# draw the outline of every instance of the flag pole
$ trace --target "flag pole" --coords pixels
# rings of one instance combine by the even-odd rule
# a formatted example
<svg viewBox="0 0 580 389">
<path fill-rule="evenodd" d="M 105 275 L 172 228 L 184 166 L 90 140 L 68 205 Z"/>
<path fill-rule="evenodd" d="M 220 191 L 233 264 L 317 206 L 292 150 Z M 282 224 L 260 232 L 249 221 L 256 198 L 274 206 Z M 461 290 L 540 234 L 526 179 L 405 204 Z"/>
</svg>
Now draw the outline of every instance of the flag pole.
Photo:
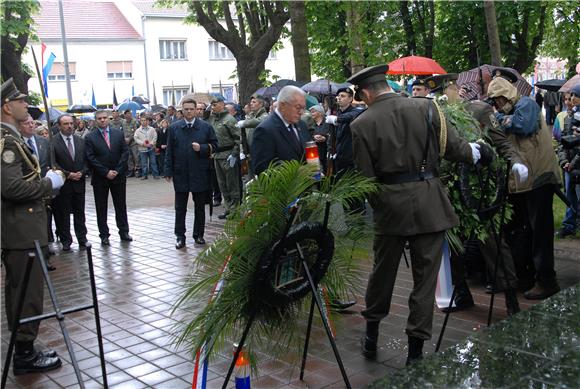
<svg viewBox="0 0 580 389">
<path fill-rule="evenodd" d="M 54 149 L 53 140 L 52 142 L 53 134 L 51 125 L 49 108 L 44 87 L 42 75 L 40 70 L 34 48 L 31 45 L 31 49 L 39 82 L 41 92 L 46 115 L 47 121 L 49 140 L 49 163 L 52 169 L 56 170 L 55 162 Z"/>
</svg>

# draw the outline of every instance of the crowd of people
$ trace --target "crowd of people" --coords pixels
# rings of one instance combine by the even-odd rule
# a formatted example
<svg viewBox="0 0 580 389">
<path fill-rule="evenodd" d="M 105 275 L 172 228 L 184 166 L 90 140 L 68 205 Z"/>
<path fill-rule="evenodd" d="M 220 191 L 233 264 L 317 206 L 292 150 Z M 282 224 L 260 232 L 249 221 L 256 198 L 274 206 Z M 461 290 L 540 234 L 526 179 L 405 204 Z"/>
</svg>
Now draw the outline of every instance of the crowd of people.
<svg viewBox="0 0 580 389">
<path fill-rule="evenodd" d="M 410 248 L 414 286 L 409 300 L 410 312 L 406 328 L 409 344 L 408 364 L 421 357 L 423 342 L 431 337 L 435 286 L 442 255 L 445 231 L 458 225 L 458 219 L 439 175 L 441 158 L 471 164 L 488 164 L 491 152 L 487 143 L 469 143 L 459 136 L 452 121 L 443 116 L 433 97 L 445 95 L 448 102 L 461 103 L 480 125 L 479 131 L 488 135 L 497 154 L 510 161 L 509 198 L 515 214 L 499 238 L 478 243 L 488 274 L 498 274 L 490 283 L 490 293 L 505 291 L 507 314 L 518 313 L 517 288 L 523 290 L 525 299 L 544 299 L 558 292 L 554 263 L 552 198 L 564 172 L 566 194 L 570 205 L 558 236 L 567 236 L 576 232 L 580 157 L 580 86 L 564 96 L 564 108 L 553 119 L 553 135 L 560 143 L 556 154 L 542 109 L 532 98 L 519 95 L 513 84 L 515 75 L 500 70 L 486 87 L 488 101 L 464 101 L 454 73 L 414 81 L 411 96 L 394 92 L 385 80 L 386 64 L 365 69 L 348 79 L 355 86 L 339 89 L 335 96 L 321 96 L 319 104 L 307 104 L 306 93 L 296 86 L 284 86 L 274 101 L 255 94 L 242 110 L 217 95 L 207 105 L 185 95 L 178 108 L 171 106 L 161 112 L 143 112 L 135 117 L 132 111 L 99 110 L 89 122 L 67 114 L 60 116 L 53 127 L 33 120 L 26 111 L 25 96 L 18 91 L 11 79 L 2 85 L 2 259 L 7 271 L 7 291 L 23 272 L 23 258 L 34 249 L 30 242 L 38 238 L 48 255 L 48 242 L 60 241 L 62 251 L 71 251 L 70 214 L 79 249 L 86 247 L 85 198 L 86 177 L 91 178 L 101 245 L 110 245 L 107 220 L 109 192 L 113 202 L 120 241 L 132 242 L 127 214 L 126 186 L 128 177 L 166 179 L 175 189 L 175 249 L 186 247 L 186 214 L 190 193 L 195 206 L 192 236 L 196 245 L 205 245 L 205 205 L 224 206 L 219 218 L 226 219 L 243 198 L 244 183 L 281 161 L 304 161 L 306 142 L 314 142 L 318 146 L 321 173 L 339 180 L 344 173 L 355 170 L 384 184 L 382 191 L 368 200 L 374 216 L 374 266 L 370 275 L 363 314 L 368 324 L 362 342 L 363 355 L 372 359 L 376 354 L 380 322 L 389 312 L 398 265 L 405 246 Z M 49 370 L 60 366 L 60 359 L 53 351 L 35 351 L 33 344 L 38 328 L 38 324 L 19 327 L 14 364 L 15 374 Z M 457 290 L 454 310 L 468 309 L 474 304 L 465 279 L 466 269 L 453 261 L 453 282 Z M 42 293 L 28 293 L 23 315 L 42 313 Z M 10 323 L 18 291 L 7 292 L 7 315 Z M 365 204 L 351 203 L 351 212 L 365 212 Z M 355 303 L 334 301 L 340 309 Z M 37 284 L 42 282 L 37 267 L 33 273 Z M 49 161 L 50 141 L 54 150 L 54 161 Z M 498 255 L 503 263 L 496 271 Z"/>
</svg>

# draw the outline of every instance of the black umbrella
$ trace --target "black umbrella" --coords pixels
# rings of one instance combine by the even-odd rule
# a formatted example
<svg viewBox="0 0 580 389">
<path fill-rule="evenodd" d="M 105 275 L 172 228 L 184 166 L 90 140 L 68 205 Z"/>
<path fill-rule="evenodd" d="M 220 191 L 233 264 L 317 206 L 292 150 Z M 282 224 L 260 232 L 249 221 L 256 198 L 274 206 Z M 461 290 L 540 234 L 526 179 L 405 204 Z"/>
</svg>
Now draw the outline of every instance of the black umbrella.
<svg viewBox="0 0 580 389">
<path fill-rule="evenodd" d="M 264 97 L 276 97 L 282 88 L 289 85 L 300 87 L 304 85 L 305 83 L 301 81 L 297 81 L 288 79 L 282 79 L 277 81 L 268 87 L 263 87 L 257 90 L 254 94 L 263 96 Z"/>
<path fill-rule="evenodd" d="M 147 98 L 141 95 L 137 96 L 134 96 L 130 99 L 133 101 L 138 103 L 142 105 L 145 104 L 150 104 L 150 100 Z"/>
<path fill-rule="evenodd" d="M 314 94 L 331 95 L 336 95 L 338 90 L 342 88 L 351 86 L 351 84 L 346 82 L 344 83 L 338 83 L 328 80 L 320 79 L 306 84 L 301 87 L 304 91 Z"/>
<path fill-rule="evenodd" d="M 41 109 L 39 107 L 35 106 L 28 106 L 28 111 L 32 118 L 35 120 L 39 119 L 39 118 L 43 113 Z"/>
<path fill-rule="evenodd" d="M 151 106 L 151 112 L 155 113 L 164 111 L 167 108 L 164 105 L 160 104 L 156 104 Z"/>
<path fill-rule="evenodd" d="M 94 106 L 87 104 L 75 104 L 71 106 L 67 109 L 68 114 L 69 113 L 81 113 L 96 112 L 97 110 Z"/>
<path fill-rule="evenodd" d="M 549 80 L 544 80 L 536 83 L 535 86 L 539 88 L 554 92 L 556 92 L 566 83 L 566 79 L 547 79 Z"/>
<path fill-rule="evenodd" d="M 49 108 L 49 115 L 52 122 L 56 121 L 57 118 L 65 114 L 65 112 L 63 112 L 57 109 L 53 108 Z M 46 115 L 44 112 L 40 115 L 39 119 L 42 120 L 46 120 Z"/>
</svg>

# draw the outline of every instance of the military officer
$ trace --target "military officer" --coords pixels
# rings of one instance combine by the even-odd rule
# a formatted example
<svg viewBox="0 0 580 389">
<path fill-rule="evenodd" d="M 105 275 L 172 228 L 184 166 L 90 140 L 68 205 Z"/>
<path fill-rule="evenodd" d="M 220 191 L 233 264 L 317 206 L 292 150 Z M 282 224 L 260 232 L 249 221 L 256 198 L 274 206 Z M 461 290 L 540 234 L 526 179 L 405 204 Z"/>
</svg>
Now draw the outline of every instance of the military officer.
<svg viewBox="0 0 580 389">
<path fill-rule="evenodd" d="M 493 293 L 497 290 L 505 291 L 506 309 L 509 316 L 520 311 L 516 293 L 517 281 L 514 262 L 509 248 L 502 235 L 499 244 L 501 255 L 497 250 L 498 242 L 490 236 L 483 242 L 478 240 L 477 243 L 481 252 L 489 275 L 493 276 L 496 272 L 496 260 L 498 256 L 503 262 L 498 262 L 497 279 L 492 281 L 488 292 Z M 480 101 L 465 102 L 464 108 L 480 123 L 480 137 L 487 138 L 502 158 L 511 161 L 513 171 L 521 170 L 523 174 L 517 176 L 522 183 L 526 181 L 528 169 L 522 162 L 520 155 L 509 141 L 495 117 L 492 107 L 487 103 Z M 457 84 L 458 74 L 453 73 L 429 77 L 425 82 L 432 93 L 445 95 L 450 103 L 458 103 L 462 102 Z M 474 305 L 472 297 L 465 279 L 465 266 L 463 261 L 452 261 L 452 276 L 455 289 L 455 305 L 457 311 Z"/>
<path fill-rule="evenodd" d="M 49 170 L 43 179 L 40 175 L 40 164 L 24 141 L 16 126 L 28 117 L 26 96 L 19 91 L 11 78 L 1 85 L 1 136 L 0 147 L 2 172 L 1 177 L 1 237 L 2 261 L 6 269 L 5 292 L 6 315 L 9 325 L 13 324 L 24 276 L 28 255 L 34 251 L 34 240 L 38 240 L 45 253 L 48 253 L 47 218 L 45 207 L 45 200 L 50 198 L 54 190 L 59 189 L 64 183 L 64 175 L 59 171 Z M 19 326 L 17 330 L 13 369 L 15 375 L 52 370 L 61 366 L 61 362 L 55 351 L 36 351 L 33 344 L 38 334 L 39 321 Z M 43 279 L 40 263 L 36 258 L 33 263 L 25 299 L 22 309 L 21 318 L 39 315 L 43 313 Z"/>
<path fill-rule="evenodd" d="M 236 125 L 236 121 L 234 117 L 230 115 L 226 109 L 223 97 L 219 96 L 213 98 L 211 102 L 211 113 L 208 122 L 214 129 L 218 142 L 218 146 L 213 155 L 216 174 L 219 187 L 224 200 L 225 213 L 218 215 L 218 219 L 225 219 L 232 209 L 234 207 L 240 203 L 241 194 L 240 187 L 240 175 L 239 166 L 237 162 L 239 156 L 241 135 L 240 130 Z"/>
<path fill-rule="evenodd" d="M 356 99 L 365 102 L 369 108 L 351 123 L 355 166 L 366 176 L 376 178 L 385 188 L 378 194 L 368 199 L 373 209 L 375 235 L 374 242 L 374 266 L 370 275 L 365 298 L 366 308 L 362 313 L 367 322 L 366 335 L 362 340 L 363 353 L 368 359 L 376 356 L 379 322 L 388 315 L 399 262 L 406 242 L 410 245 L 412 269 L 414 284 L 409 300 L 410 311 L 406 328 L 409 345 L 407 364 L 422 357 L 423 342 L 431 338 L 434 298 L 437 274 L 441 260 L 445 231 L 459 223 L 438 174 L 440 157 L 451 160 L 477 163 L 480 158 L 480 145 L 460 139 L 448 120 L 441 121 L 437 106 L 431 100 L 422 98 L 408 99 L 393 92 L 386 82 L 385 74 L 388 69 L 386 64 L 364 69 L 347 80 L 355 85 Z"/>
</svg>

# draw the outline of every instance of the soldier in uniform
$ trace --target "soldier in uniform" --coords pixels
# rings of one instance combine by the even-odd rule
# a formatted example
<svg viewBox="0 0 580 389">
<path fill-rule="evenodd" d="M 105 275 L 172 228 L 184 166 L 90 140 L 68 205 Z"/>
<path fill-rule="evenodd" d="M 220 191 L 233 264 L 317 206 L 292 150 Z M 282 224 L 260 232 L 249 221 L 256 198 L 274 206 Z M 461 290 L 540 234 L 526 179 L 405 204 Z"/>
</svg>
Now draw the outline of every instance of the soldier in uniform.
<svg viewBox="0 0 580 389">
<path fill-rule="evenodd" d="M 54 190 L 58 190 L 64 183 L 64 175 L 59 171 L 49 170 L 43 179 L 40 175 L 40 164 L 17 130 L 17 125 L 28 117 L 26 96 L 17 89 L 11 78 L 1 85 L 1 138 L 0 147 L 2 172 L 1 177 L 1 237 L 2 261 L 6 269 L 5 292 L 6 313 L 8 322 L 12 327 L 15 316 L 29 253 L 34 253 L 34 240 L 38 240 L 46 255 L 48 252 L 47 219 L 45 201 L 50 198 Z M 61 362 L 55 351 L 36 351 L 33 344 L 38 334 L 39 321 L 19 326 L 17 333 L 13 369 L 15 375 L 52 370 L 61 366 Z M 39 260 L 35 259 L 33 264 L 25 299 L 21 314 L 21 318 L 39 315 L 43 313 L 43 278 Z"/>
<path fill-rule="evenodd" d="M 134 136 L 135 132 L 139 126 L 139 122 L 134 118 L 133 118 L 130 110 L 126 110 L 124 113 L 125 120 L 124 118 L 122 125 L 122 129 L 124 133 L 125 141 L 129 149 L 128 168 L 127 173 L 127 177 L 139 177 L 141 173 L 139 156 L 138 147 L 134 140 Z"/>
<path fill-rule="evenodd" d="M 488 285 L 488 292 L 493 293 L 497 290 L 503 290 L 505 294 L 507 314 L 511 315 L 520 311 L 519 305 L 516 294 L 518 281 L 511 252 L 503 236 L 500 237 L 500 255 L 497 249 L 498 245 L 496 240 L 491 235 L 483 242 L 478 240 L 477 244 L 484 260 L 488 273 L 492 278 L 496 271 L 496 260 L 499 254 L 504 263 L 498 262 L 497 279 Z M 465 102 L 464 108 L 480 123 L 480 137 L 485 138 L 492 144 L 501 157 L 511 162 L 513 172 L 522 171 L 517 176 L 521 183 L 527 180 L 528 170 L 518 153 L 509 141 L 495 117 L 492 107 L 487 103 L 480 101 Z M 452 73 L 441 75 L 433 76 L 425 80 L 432 93 L 445 95 L 450 103 L 454 104 L 462 102 L 456 82 L 459 74 Z M 463 261 L 451 260 L 453 282 L 456 290 L 455 310 L 460 310 L 474 305 L 472 297 L 465 279 L 465 265 Z M 457 259 L 455 255 L 451 257 Z"/>
<path fill-rule="evenodd" d="M 388 65 L 379 65 L 364 69 L 347 80 L 355 85 L 356 100 L 363 101 L 370 107 L 351 123 L 355 165 L 366 176 L 375 178 L 385 186 L 380 193 L 368 199 L 373 209 L 375 235 L 374 242 L 374 266 L 370 275 L 365 298 L 366 308 L 362 313 L 366 320 L 366 335 L 362 340 L 363 353 L 368 359 L 376 356 L 379 322 L 388 315 L 398 267 L 405 244 L 409 241 L 414 286 L 408 301 L 410 311 L 406 328 L 409 345 L 407 364 L 422 357 L 423 342 L 431 338 L 436 280 L 442 256 L 444 238 L 446 230 L 457 225 L 458 221 L 444 187 L 438 176 L 439 158 L 476 164 L 480 158 L 480 144 L 469 143 L 459 137 L 449 121 L 441 121 L 437 106 L 430 99 L 420 98 L 409 99 L 394 93 L 387 83 L 385 76 Z"/>
<path fill-rule="evenodd" d="M 241 136 L 234 117 L 230 115 L 226 109 L 223 97 L 219 96 L 212 99 L 211 104 L 211 113 L 208 122 L 214 129 L 218 142 L 219 147 L 215 151 L 213 155 L 215 170 L 219 187 L 224 200 L 224 206 L 225 210 L 223 214 L 218 215 L 218 219 L 225 219 L 230 212 L 232 208 L 239 204 L 241 199 L 240 186 L 240 173 L 237 161 L 239 154 L 239 148 Z"/>
</svg>

